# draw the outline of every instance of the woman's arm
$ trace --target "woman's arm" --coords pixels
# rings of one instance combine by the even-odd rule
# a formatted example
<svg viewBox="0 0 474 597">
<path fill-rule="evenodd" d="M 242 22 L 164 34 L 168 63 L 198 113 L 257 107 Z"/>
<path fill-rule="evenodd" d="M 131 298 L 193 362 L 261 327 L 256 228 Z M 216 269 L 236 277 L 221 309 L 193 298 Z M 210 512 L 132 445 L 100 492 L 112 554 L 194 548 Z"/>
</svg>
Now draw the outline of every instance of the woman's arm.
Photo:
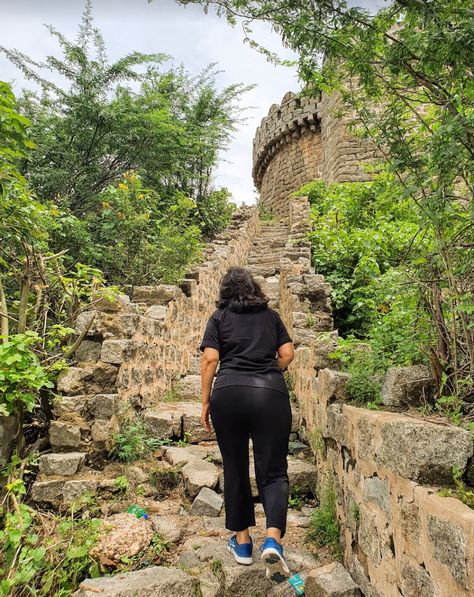
<svg viewBox="0 0 474 597">
<path fill-rule="evenodd" d="M 211 430 L 209 419 L 209 400 L 211 392 L 212 383 L 219 360 L 219 351 L 213 348 L 206 347 L 203 352 L 201 363 L 201 386 L 202 408 L 202 413 L 201 418 L 204 426 L 209 433 Z"/>
<path fill-rule="evenodd" d="M 294 348 L 292 342 L 287 342 L 279 347 L 278 350 L 277 365 L 281 370 L 285 370 L 287 366 L 291 363 L 294 358 Z"/>
</svg>

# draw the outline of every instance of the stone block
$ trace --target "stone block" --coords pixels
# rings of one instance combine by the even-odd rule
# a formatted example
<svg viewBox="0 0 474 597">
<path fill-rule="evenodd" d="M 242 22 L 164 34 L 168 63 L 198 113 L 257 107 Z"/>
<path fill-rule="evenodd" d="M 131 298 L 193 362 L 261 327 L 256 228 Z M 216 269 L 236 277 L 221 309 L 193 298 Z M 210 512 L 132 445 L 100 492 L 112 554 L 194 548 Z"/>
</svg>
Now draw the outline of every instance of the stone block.
<svg viewBox="0 0 474 597">
<path fill-rule="evenodd" d="M 32 500 L 39 503 L 43 502 L 56 503 L 62 499 L 62 493 L 64 481 L 60 480 L 55 481 L 35 481 L 32 486 L 30 495 Z"/>
<path fill-rule="evenodd" d="M 343 405 L 340 403 L 329 404 L 327 411 L 327 427 L 324 433 L 324 437 L 328 437 L 335 440 L 340 446 L 350 446 L 349 430 L 349 426 L 347 418 L 343 411 Z"/>
<path fill-rule="evenodd" d="M 382 402 L 385 406 L 399 407 L 418 406 L 426 403 L 432 401 L 435 383 L 429 367 L 422 365 L 407 367 L 392 367 L 387 370 L 381 390 Z"/>
<path fill-rule="evenodd" d="M 117 414 L 118 408 L 118 394 L 96 394 L 89 402 L 89 409 L 92 416 L 98 419 L 107 419 Z"/>
<path fill-rule="evenodd" d="M 84 394 L 84 391 L 86 382 L 92 378 L 93 372 L 91 368 L 68 367 L 70 368 L 64 370 L 59 373 L 57 381 L 57 388 L 59 392 L 70 395 Z"/>
<path fill-rule="evenodd" d="M 59 395 L 54 398 L 53 407 L 54 413 L 56 417 L 63 420 L 76 421 L 84 416 L 88 400 L 86 395 L 67 396 Z"/>
<path fill-rule="evenodd" d="M 185 486 L 190 496 L 195 497 L 203 487 L 214 488 L 218 485 L 219 470 L 215 465 L 207 461 L 195 458 L 189 461 L 183 466 L 182 471 Z"/>
<path fill-rule="evenodd" d="M 139 303 L 144 303 L 150 305 L 166 305 L 171 301 L 183 294 L 178 287 L 173 285 L 160 284 L 156 286 L 139 286 L 134 288 L 133 293 L 133 301 Z"/>
<path fill-rule="evenodd" d="M 201 378 L 199 374 L 195 375 L 187 375 L 183 377 L 175 384 L 174 389 L 179 400 L 182 401 L 201 401 Z"/>
<path fill-rule="evenodd" d="M 163 305 L 152 305 L 146 310 L 145 315 L 147 317 L 155 320 L 164 321 L 166 317 L 167 311 L 167 307 Z"/>
<path fill-rule="evenodd" d="M 192 515 L 207 516 L 219 516 L 223 505 L 223 500 L 221 496 L 211 489 L 207 487 L 203 487 L 195 498 L 191 507 L 190 512 Z"/>
<path fill-rule="evenodd" d="M 416 563 L 412 563 L 405 557 L 403 556 L 401 568 L 401 587 L 404 597 L 432 597 L 435 595 L 439 594 L 427 570 Z"/>
<path fill-rule="evenodd" d="M 70 453 L 46 454 L 40 457 L 39 462 L 39 470 L 41 474 L 50 476 L 57 475 L 69 476 L 77 473 L 83 465 L 85 461 L 85 453 L 75 452 L 68 452 Z"/>
<path fill-rule="evenodd" d="M 186 517 L 178 515 L 152 515 L 150 518 L 154 529 L 166 542 L 173 543 L 178 543 L 182 538 L 187 522 Z"/>
<path fill-rule="evenodd" d="M 360 547 L 372 564 L 375 567 L 379 566 L 382 558 L 381 551 L 381 539 L 375 521 L 373 513 L 365 507 L 360 507 L 360 513 L 358 535 L 358 539 Z"/>
<path fill-rule="evenodd" d="M 79 500 L 87 493 L 94 493 L 98 485 L 98 481 L 75 479 L 77 480 L 70 480 L 65 482 L 63 486 L 62 494 L 64 502 L 69 503 Z"/>
<path fill-rule="evenodd" d="M 460 586 L 465 587 L 468 574 L 466 562 L 467 558 L 467 544 L 465 535 L 461 527 L 448 521 L 444 520 L 432 515 L 428 515 L 427 519 L 428 525 L 428 534 L 433 547 L 433 554 L 435 559 L 448 568 L 455 579 Z"/>
<path fill-rule="evenodd" d="M 130 345 L 131 340 L 118 340 L 111 339 L 103 341 L 102 348 L 100 358 L 102 362 L 113 364 L 121 364 L 125 360 L 126 356 L 126 352 Z"/>
<path fill-rule="evenodd" d="M 153 566 L 140 570 L 116 575 L 84 580 L 80 585 L 79 589 L 74 593 L 74 597 L 97 597 L 98 592 L 104 597 L 151 597 L 158 595 L 169 597 L 184 597 L 197 595 L 198 580 L 180 568 L 164 566 Z"/>
<path fill-rule="evenodd" d="M 158 439 L 164 439 L 174 437 L 181 437 L 181 429 L 182 423 L 181 418 L 181 413 L 174 410 L 159 410 L 149 409 L 144 411 L 143 416 L 147 433 L 151 437 Z"/>
<path fill-rule="evenodd" d="M 436 484 L 448 483 L 452 481 L 452 474 L 453 466 L 462 471 L 466 468 L 468 460 L 473 455 L 473 445 L 471 433 L 466 430 L 456 427 L 438 425 L 429 422 L 404 419 L 381 421 L 381 445 L 377 452 L 377 462 L 393 471 L 402 477 L 421 483 Z"/>
<path fill-rule="evenodd" d="M 88 362 L 98 362 L 100 355 L 102 346 L 100 342 L 92 340 L 84 339 L 81 343 L 77 349 L 74 354 L 77 361 L 81 363 Z"/>
<path fill-rule="evenodd" d="M 197 402 L 193 403 L 181 403 L 176 406 L 182 413 L 182 418 L 183 424 L 182 428 L 184 437 L 191 443 L 197 443 L 201 441 L 211 440 L 215 440 L 215 433 L 212 428 L 212 421 L 211 424 L 211 433 L 208 433 L 204 427 L 201 420 L 201 404 Z"/>
<path fill-rule="evenodd" d="M 361 591 L 343 565 L 338 562 L 334 562 L 310 571 L 306 577 L 305 586 L 305 593 L 306 597 L 361 597 Z"/>
<path fill-rule="evenodd" d="M 118 422 L 116 417 L 112 417 L 111 419 L 96 419 L 91 426 L 91 439 L 100 449 L 111 450 L 114 444 L 114 436 L 119 430 Z"/>
<path fill-rule="evenodd" d="M 363 485 L 363 498 L 365 502 L 371 502 L 377 504 L 384 512 L 387 517 L 390 517 L 390 491 L 388 481 L 375 476 L 374 477 L 366 478 Z"/>
<path fill-rule="evenodd" d="M 81 432 L 79 426 L 56 420 L 51 422 L 49 433 L 50 441 L 52 446 L 55 451 L 67 451 L 71 449 L 77 449 L 81 443 Z"/>
</svg>

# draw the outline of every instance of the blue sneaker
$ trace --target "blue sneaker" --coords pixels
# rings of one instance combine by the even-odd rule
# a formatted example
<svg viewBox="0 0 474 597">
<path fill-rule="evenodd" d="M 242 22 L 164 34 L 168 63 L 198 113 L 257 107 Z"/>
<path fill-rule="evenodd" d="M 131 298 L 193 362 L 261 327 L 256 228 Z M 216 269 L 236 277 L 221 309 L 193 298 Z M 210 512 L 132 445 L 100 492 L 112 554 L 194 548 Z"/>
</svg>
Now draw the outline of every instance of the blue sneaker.
<svg viewBox="0 0 474 597">
<path fill-rule="evenodd" d="M 261 560 L 265 563 L 266 569 L 266 577 L 275 582 L 279 583 L 285 581 L 290 575 L 290 571 L 284 558 L 282 545 L 272 538 L 267 537 L 260 548 L 261 554 Z"/>
<path fill-rule="evenodd" d="M 251 565 L 253 562 L 252 555 L 253 545 L 252 538 L 249 543 L 239 544 L 237 541 L 236 535 L 233 535 L 229 540 L 227 546 L 228 551 L 232 553 L 237 563 L 245 565 Z"/>
</svg>

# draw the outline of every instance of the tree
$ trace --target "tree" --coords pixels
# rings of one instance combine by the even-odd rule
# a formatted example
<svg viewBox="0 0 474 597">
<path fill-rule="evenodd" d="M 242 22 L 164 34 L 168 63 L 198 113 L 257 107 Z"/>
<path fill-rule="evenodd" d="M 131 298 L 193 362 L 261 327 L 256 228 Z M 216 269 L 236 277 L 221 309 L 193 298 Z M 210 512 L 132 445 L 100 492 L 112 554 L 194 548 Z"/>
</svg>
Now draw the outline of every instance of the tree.
<svg viewBox="0 0 474 597">
<path fill-rule="evenodd" d="M 433 249 L 421 258 L 416 281 L 421 298 L 437 333 L 437 342 L 430 350 L 430 362 L 438 380 L 439 392 L 447 396 L 457 396 L 470 416 L 474 416 L 474 332 L 471 319 L 474 311 L 472 282 L 474 237 L 473 209 L 474 181 L 474 15 L 471 0 L 397 0 L 374 15 L 339 0 L 299 0 L 289 3 L 285 0 L 194 0 L 206 7 L 213 5 L 234 24 L 240 17 L 250 38 L 253 20 L 267 20 L 281 35 L 284 42 L 299 53 L 299 72 L 309 94 L 339 92 L 345 110 L 353 116 L 353 131 L 376 146 L 386 167 L 397 179 L 404 196 L 409 197 L 418 216 L 418 230 L 413 239 L 413 249 L 426 234 L 434 237 Z"/>
</svg>

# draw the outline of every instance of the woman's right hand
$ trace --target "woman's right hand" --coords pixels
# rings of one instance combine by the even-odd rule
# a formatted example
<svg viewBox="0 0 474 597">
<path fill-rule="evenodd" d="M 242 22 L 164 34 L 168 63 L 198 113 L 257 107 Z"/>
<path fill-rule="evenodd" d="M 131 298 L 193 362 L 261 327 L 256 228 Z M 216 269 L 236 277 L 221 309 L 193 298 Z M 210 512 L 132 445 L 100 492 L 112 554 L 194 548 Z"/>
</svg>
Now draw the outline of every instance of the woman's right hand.
<svg viewBox="0 0 474 597">
<path fill-rule="evenodd" d="M 202 404 L 202 411 L 201 418 L 203 425 L 209 434 L 211 432 L 210 419 L 209 421 L 210 413 L 210 406 L 209 402 L 207 402 Z"/>
</svg>

